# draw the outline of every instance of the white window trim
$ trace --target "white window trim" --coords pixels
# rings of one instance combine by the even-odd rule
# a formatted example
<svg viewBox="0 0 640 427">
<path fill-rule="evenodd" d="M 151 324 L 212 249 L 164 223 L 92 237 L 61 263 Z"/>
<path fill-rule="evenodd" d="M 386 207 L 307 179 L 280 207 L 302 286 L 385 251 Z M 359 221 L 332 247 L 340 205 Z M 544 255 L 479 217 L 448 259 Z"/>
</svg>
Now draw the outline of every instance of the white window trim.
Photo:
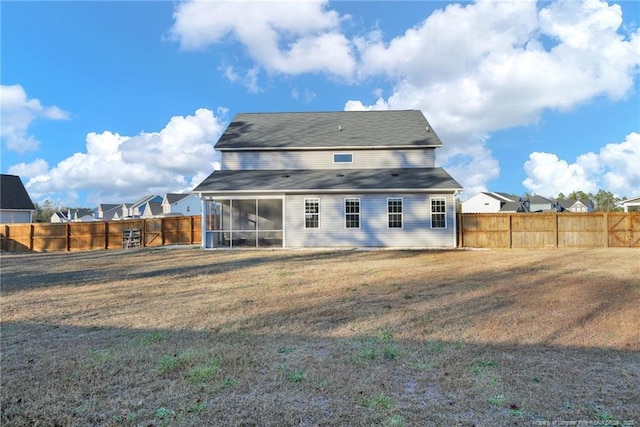
<svg viewBox="0 0 640 427">
<path fill-rule="evenodd" d="M 404 229 L 404 199 L 401 197 L 388 197 L 387 200 L 387 229 L 395 230 L 398 229 Z M 390 213 L 389 210 L 389 201 L 391 201 L 392 200 L 400 200 L 401 212 L 398 214 L 400 215 L 400 219 L 401 227 L 390 227 L 389 225 L 390 219 L 390 215 L 397 215 L 398 213 Z"/>
<path fill-rule="evenodd" d="M 447 219 L 447 204 L 446 197 L 431 197 L 429 202 L 430 216 L 430 229 L 438 229 L 442 230 L 448 228 Z M 434 223 L 433 218 L 434 214 L 439 214 L 444 215 L 444 227 L 434 227 Z M 444 212 L 433 212 L 433 201 L 440 200 L 444 201 Z"/>
<path fill-rule="evenodd" d="M 321 223 L 320 225 L 321 217 L 320 212 L 321 214 L 320 199 L 318 198 L 304 198 L 303 207 L 303 213 L 304 229 L 307 230 L 317 230 L 321 228 Z M 318 214 L 317 212 L 318 220 L 318 227 L 307 227 L 306 220 L 306 216 L 307 214 L 306 209 L 306 205 L 307 201 L 317 201 L 318 207 Z"/>
<path fill-rule="evenodd" d="M 353 153 L 347 153 L 337 152 L 339 153 L 334 153 L 332 154 L 333 158 L 333 163 L 336 164 L 352 164 L 353 162 Z M 343 161 L 345 162 L 339 161 L 341 162 L 336 161 L 336 156 L 338 155 L 347 155 L 351 157 L 351 161 Z"/>
<path fill-rule="evenodd" d="M 348 230 L 349 229 L 359 229 L 361 228 L 362 218 L 362 209 L 361 198 L 350 197 L 348 198 L 344 198 L 343 206 L 344 218 L 344 229 Z M 358 204 L 358 227 L 347 227 L 347 215 L 357 215 L 355 214 L 348 214 L 346 210 L 346 204 L 347 200 L 357 200 Z"/>
</svg>

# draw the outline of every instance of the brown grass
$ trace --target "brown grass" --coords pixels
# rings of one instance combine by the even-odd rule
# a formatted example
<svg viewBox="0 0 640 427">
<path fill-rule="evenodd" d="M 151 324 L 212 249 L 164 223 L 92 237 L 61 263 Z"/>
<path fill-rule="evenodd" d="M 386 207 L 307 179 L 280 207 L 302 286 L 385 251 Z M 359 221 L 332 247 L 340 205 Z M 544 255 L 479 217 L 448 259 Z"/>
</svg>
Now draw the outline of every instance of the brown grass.
<svg viewBox="0 0 640 427">
<path fill-rule="evenodd" d="M 132 425 L 443 425 L 542 425 L 548 421 L 584 421 L 617 424 L 640 422 L 640 257 L 638 249 L 603 249 L 452 251 L 214 251 L 182 248 L 108 252 L 2 255 L 2 372 L 2 425 Z"/>
</svg>

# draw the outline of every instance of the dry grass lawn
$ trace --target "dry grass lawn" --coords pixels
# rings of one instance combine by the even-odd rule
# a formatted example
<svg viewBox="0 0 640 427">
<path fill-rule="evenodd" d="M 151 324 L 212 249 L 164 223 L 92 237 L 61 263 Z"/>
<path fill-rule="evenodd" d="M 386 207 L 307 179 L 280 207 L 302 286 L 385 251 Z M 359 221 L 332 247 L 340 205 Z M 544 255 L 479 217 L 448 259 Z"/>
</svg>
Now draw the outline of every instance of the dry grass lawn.
<svg viewBox="0 0 640 427">
<path fill-rule="evenodd" d="M 1 255 L 1 426 L 88 426 L 315 425 L 464 426 L 549 425 L 572 421 L 605 425 L 640 425 L 640 252 L 636 249 L 577 249 L 457 251 L 206 251 L 191 248 L 159 249 L 124 251 Z"/>
</svg>

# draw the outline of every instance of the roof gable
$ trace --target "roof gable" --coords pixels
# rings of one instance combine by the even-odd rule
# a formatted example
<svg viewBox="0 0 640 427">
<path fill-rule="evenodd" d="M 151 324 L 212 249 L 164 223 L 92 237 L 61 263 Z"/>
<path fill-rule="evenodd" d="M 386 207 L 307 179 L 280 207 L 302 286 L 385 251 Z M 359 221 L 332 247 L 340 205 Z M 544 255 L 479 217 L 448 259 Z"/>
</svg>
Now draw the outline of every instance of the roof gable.
<svg viewBox="0 0 640 427">
<path fill-rule="evenodd" d="M 191 194 L 189 193 L 166 193 L 166 194 L 163 201 L 161 202 L 164 204 L 171 204 L 176 203 L 185 198 L 191 196 Z"/>
<path fill-rule="evenodd" d="M 0 209 L 7 210 L 29 210 L 34 211 L 35 207 L 21 180 L 19 176 L 2 174 L 0 176 Z"/>
<path fill-rule="evenodd" d="M 420 110 L 386 110 L 378 111 L 303 112 L 299 113 L 243 113 L 236 115 L 214 147 L 219 151 L 230 150 L 317 149 L 391 147 L 410 147 L 420 148 L 441 146 L 442 143 Z"/>
</svg>

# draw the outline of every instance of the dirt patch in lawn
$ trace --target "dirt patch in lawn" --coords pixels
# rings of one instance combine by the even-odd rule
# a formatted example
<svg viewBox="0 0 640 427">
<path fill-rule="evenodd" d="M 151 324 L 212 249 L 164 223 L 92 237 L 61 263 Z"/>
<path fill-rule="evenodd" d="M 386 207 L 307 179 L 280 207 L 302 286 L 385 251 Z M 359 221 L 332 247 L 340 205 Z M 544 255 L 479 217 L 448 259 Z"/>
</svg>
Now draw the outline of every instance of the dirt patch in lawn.
<svg viewBox="0 0 640 427">
<path fill-rule="evenodd" d="M 612 425 L 639 425 L 640 405 L 640 252 L 636 249 L 389 251 L 205 251 L 198 249 L 144 249 L 135 251 L 1 255 L 2 425 L 143 425 L 399 425 L 538 425 L 574 421 Z"/>
</svg>

